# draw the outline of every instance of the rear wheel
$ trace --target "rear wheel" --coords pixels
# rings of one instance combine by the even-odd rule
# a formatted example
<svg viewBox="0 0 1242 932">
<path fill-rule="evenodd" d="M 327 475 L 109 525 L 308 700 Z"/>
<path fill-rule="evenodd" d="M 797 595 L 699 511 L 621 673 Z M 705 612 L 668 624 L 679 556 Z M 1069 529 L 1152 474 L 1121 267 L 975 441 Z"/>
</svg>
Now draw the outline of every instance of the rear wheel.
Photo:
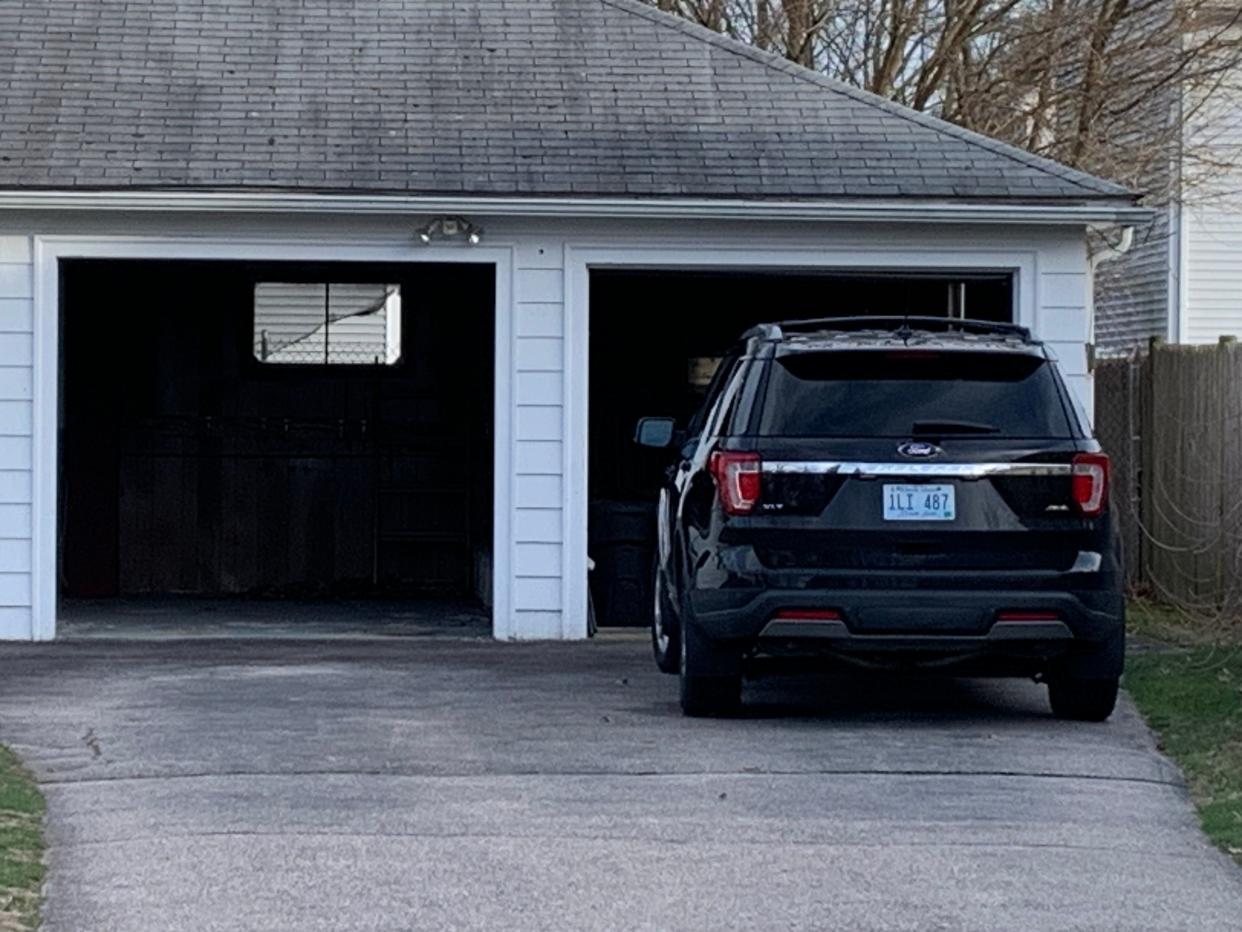
<svg viewBox="0 0 1242 932">
<path fill-rule="evenodd" d="M 1114 710 L 1119 690 L 1118 678 L 1086 679 L 1060 677 L 1048 680 L 1050 705 L 1055 716 L 1062 719 L 1095 722 L 1104 722 Z"/>
<path fill-rule="evenodd" d="M 652 579 L 652 624 L 651 628 L 653 652 L 657 666 L 664 673 L 672 674 L 679 673 L 681 649 L 681 642 L 679 626 L 671 605 L 657 555 L 653 562 Z"/>
<path fill-rule="evenodd" d="M 1047 679 L 1051 709 L 1058 718 L 1071 720 L 1101 722 L 1107 719 L 1114 710 L 1119 690 L 1119 679 L 1123 668 L 1125 651 L 1124 604 L 1118 607 L 1119 622 L 1114 632 L 1105 640 L 1087 649 L 1075 652 L 1048 671 Z"/>
<path fill-rule="evenodd" d="M 691 717 L 728 717 L 740 712 L 742 683 L 740 661 L 695 635 L 693 631 L 682 628 L 680 657 L 680 703 L 684 714 Z"/>
</svg>

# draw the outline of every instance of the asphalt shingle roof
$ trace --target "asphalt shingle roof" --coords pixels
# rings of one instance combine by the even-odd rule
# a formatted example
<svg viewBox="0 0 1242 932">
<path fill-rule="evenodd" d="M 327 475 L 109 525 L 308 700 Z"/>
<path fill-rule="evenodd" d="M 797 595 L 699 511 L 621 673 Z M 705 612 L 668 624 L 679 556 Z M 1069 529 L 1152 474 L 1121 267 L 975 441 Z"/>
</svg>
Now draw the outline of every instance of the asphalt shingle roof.
<svg viewBox="0 0 1242 932">
<path fill-rule="evenodd" d="M 824 198 L 964 198 L 978 201 L 1069 202 L 1133 199 L 1125 189 L 900 107 L 628 0 L 4 0 L 0 5 L 0 188 L 171 188 L 427 194 Z"/>
</svg>

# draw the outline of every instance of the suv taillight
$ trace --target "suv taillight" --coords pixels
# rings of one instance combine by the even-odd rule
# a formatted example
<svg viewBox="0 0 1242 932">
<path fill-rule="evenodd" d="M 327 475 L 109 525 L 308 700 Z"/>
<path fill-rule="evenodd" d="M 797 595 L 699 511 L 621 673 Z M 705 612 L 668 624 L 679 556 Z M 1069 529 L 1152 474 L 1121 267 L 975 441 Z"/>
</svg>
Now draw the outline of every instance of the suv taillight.
<svg viewBox="0 0 1242 932">
<path fill-rule="evenodd" d="M 1098 516 L 1104 511 L 1107 504 L 1110 467 L 1109 457 L 1102 453 L 1085 453 L 1074 456 L 1072 463 L 1072 490 L 1073 498 L 1082 514 L 1088 517 Z"/>
<path fill-rule="evenodd" d="M 761 459 L 758 453 L 715 451 L 709 461 L 710 469 L 717 483 L 721 504 L 727 515 L 746 515 L 751 513 L 759 501 L 761 489 Z"/>
</svg>

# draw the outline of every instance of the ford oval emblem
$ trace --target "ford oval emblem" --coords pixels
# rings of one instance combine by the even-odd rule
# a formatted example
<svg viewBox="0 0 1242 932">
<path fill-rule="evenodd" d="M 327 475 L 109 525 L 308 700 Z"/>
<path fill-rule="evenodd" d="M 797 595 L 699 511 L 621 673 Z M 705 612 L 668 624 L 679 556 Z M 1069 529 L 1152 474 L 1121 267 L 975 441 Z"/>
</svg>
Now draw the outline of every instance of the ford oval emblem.
<svg viewBox="0 0 1242 932">
<path fill-rule="evenodd" d="M 930 443 L 915 441 L 910 441 L 900 444 L 897 448 L 897 452 L 904 457 L 922 459 L 936 457 L 943 452 L 940 447 Z"/>
</svg>

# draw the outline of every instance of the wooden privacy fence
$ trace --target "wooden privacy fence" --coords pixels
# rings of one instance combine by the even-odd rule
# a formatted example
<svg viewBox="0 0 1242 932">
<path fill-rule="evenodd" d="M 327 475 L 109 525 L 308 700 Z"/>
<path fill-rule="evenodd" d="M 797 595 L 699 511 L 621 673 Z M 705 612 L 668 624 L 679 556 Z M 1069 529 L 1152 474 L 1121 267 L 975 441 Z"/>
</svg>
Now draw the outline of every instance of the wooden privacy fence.
<svg viewBox="0 0 1242 932">
<path fill-rule="evenodd" d="M 1121 522 L 1123 548 L 1130 584 L 1197 614 L 1238 616 L 1242 604 L 1242 345 L 1224 338 L 1217 346 L 1175 346 L 1154 342 L 1146 352 L 1127 358 L 1101 360 L 1096 368 L 1096 426 L 1100 441 L 1113 460 L 1112 505 Z"/>
</svg>

